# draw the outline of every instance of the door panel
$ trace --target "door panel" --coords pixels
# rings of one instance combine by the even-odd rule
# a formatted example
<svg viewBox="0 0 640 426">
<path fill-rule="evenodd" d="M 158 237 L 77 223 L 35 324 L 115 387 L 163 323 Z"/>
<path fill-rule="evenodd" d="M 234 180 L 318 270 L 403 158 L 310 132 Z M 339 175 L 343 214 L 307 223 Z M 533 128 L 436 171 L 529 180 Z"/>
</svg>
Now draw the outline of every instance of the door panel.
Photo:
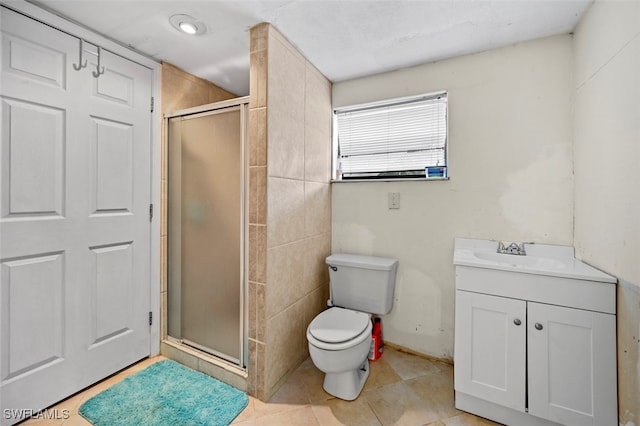
<svg viewBox="0 0 640 426">
<path fill-rule="evenodd" d="M 77 40 L 0 7 L 2 39 L 2 70 L 0 85 L 2 128 L 2 141 L 0 145 L 1 171 L 0 262 L 2 266 L 0 315 L 1 353 L 0 397 L 3 408 L 42 408 L 56 401 L 52 394 L 56 389 L 65 394 L 73 393 L 72 365 L 80 360 L 74 354 L 79 352 L 81 337 L 71 328 L 82 319 L 76 311 L 69 311 L 76 288 L 70 279 L 77 251 L 70 240 L 74 225 L 68 216 L 68 173 L 65 168 L 68 152 L 69 122 L 71 114 L 72 92 L 80 90 L 81 82 L 69 80 L 70 58 L 77 55 Z M 16 422 L 3 416 L 2 424 Z"/>
<path fill-rule="evenodd" d="M 69 40 L 64 35 L 58 34 L 54 35 L 54 42 L 49 45 L 45 45 L 33 42 L 27 39 L 11 33 L 7 30 L 3 39 L 3 67 L 2 71 L 5 73 L 14 73 L 31 80 L 35 83 L 42 83 L 63 89 L 67 86 L 65 77 L 66 65 L 65 49 L 60 50 L 58 47 L 53 47 L 59 39 Z"/>
<path fill-rule="evenodd" d="M 7 125 L 8 135 L 2 140 L 6 145 L 2 151 L 8 154 L 3 182 L 6 186 L 3 217 L 25 214 L 50 215 L 62 215 L 63 195 L 64 120 L 64 110 L 11 99 L 3 99 L 3 105 L 5 116 L 2 124 Z M 31 123 L 40 123 L 36 127 Z M 32 173 L 35 168 L 39 173 Z"/>
<path fill-rule="evenodd" d="M 81 125 L 86 135 L 83 154 L 87 160 L 78 161 L 79 170 L 87 178 L 76 180 L 78 190 L 89 195 L 83 199 L 82 216 L 86 222 L 86 238 L 84 250 L 91 280 L 90 291 L 85 295 L 95 309 L 88 313 L 93 329 L 85 331 L 90 359 L 96 360 L 96 369 L 103 377 L 149 354 L 149 253 L 150 157 L 150 126 L 151 70 L 102 49 L 101 65 L 105 66 L 105 72 L 97 79 L 90 75 L 97 62 L 90 60 L 85 75 L 89 76 L 83 98 L 85 110 Z"/>
<path fill-rule="evenodd" d="M 134 91 L 135 79 L 130 75 L 114 71 L 112 68 L 108 68 L 100 78 L 94 80 L 94 95 L 107 101 L 118 103 L 128 107 L 132 107 L 134 103 Z M 97 67 L 97 62 L 91 60 L 91 68 L 94 69 Z M 105 56 L 109 56 L 110 52 L 104 52 Z"/>
<path fill-rule="evenodd" d="M 94 203 L 92 207 L 93 213 L 120 212 L 132 212 L 133 178 L 133 126 L 128 123 L 123 123 L 107 120 L 103 118 L 91 117 L 92 127 L 91 147 L 94 173 L 92 177 L 95 189 L 94 194 Z"/>
<path fill-rule="evenodd" d="M 91 249 L 92 253 L 91 277 L 92 295 L 91 302 L 94 308 L 91 345 L 97 345 L 109 339 L 120 337 L 121 334 L 130 332 L 131 313 L 123 301 L 131 297 L 132 275 L 132 243 L 121 244 L 103 247 L 95 247 Z"/>
<path fill-rule="evenodd" d="M 534 415 L 567 425 L 617 425 L 616 403 L 615 336 L 615 315 L 529 302 L 528 307 L 530 320 L 528 330 L 529 362 L 529 412 Z"/>
<path fill-rule="evenodd" d="M 2 322 L 6 328 L 2 330 L 3 368 L 1 376 L 3 380 L 9 380 L 24 373 L 44 366 L 62 358 L 64 336 L 62 332 L 64 317 L 62 302 L 64 277 L 63 268 L 63 254 L 38 255 L 2 262 L 2 312 L 4 316 Z"/>
<path fill-rule="evenodd" d="M 149 301 L 150 229 L 148 213 L 150 198 L 150 122 L 151 70 L 103 50 L 101 60 L 106 72 L 97 79 L 92 76 L 91 60 L 88 67 L 77 71 L 72 67 L 78 56 L 79 40 L 1 7 L 2 73 L 0 85 L 2 132 L 0 175 L 1 179 L 0 252 L 0 329 L 1 333 L 0 392 L 3 408 L 41 409 L 131 364 L 149 354 Z M 95 50 L 95 46 L 85 44 L 85 48 Z"/>
<path fill-rule="evenodd" d="M 526 302 L 518 300 L 457 290 L 456 295 L 456 306 L 455 363 L 456 367 L 455 390 L 524 412 L 525 408 L 526 334 Z M 516 325 L 513 321 L 521 323 Z"/>
</svg>

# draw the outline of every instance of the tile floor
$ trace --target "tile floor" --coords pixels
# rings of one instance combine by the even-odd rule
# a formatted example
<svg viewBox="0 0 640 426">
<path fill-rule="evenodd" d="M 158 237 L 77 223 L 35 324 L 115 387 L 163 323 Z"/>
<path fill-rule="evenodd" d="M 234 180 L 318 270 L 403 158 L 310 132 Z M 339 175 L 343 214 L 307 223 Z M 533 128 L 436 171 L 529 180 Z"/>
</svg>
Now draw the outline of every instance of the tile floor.
<svg viewBox="0 0 640 426">
<path fill-rule="evenodd" d="M 333 397 L 322 390 L 323 373 L 316 369 L 310 359 L 306 360 L 271 399 L 267 404 L 251 397 L 248 405 L 232 424 L 241 426 L 262 425 L 266 426 L 295 425 L 307 426 L 314 425 L 342 425 L 355 426 L 359 425 L 458 426 L 488 426 L 496 423 L 456 410 L 453 403 L 453 369 L 450 365 L 433 361 L 387 348 L 382 358 L 372 363 L 370 376 L 361 395 L 354 401 L 348 402 Z M 165 358 L 155 357 L 141 362 L 52 407 L 60 412 L 67 409 L 70 415 L 68 419 L 51 421 L 34 419 L 27 421 L 24 425 L 90 425 L 78 413 L 78 409 L 83 402 L 129 375 L 141 370 L 150 364 Z"/>
</svg>

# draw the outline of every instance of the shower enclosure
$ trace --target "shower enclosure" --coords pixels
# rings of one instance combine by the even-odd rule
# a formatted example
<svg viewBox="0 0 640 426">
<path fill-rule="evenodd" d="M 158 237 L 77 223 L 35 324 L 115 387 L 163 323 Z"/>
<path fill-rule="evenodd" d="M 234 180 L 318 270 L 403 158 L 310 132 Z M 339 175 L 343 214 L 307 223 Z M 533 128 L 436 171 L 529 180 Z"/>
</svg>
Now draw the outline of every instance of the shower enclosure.
<svg viewBox="0 0 640 426">
<path fill-rule="evenodd" d="M 245 147 L 248 98 L 239 98 L 177 112 L 167 115 L 168 155 L 168 264 L 167 332 L 170 339 L 216 356 L 244 368 L 247 362 L 246 339 L 246 277 L 247 195 L 246 158 Z"/>
</svg>

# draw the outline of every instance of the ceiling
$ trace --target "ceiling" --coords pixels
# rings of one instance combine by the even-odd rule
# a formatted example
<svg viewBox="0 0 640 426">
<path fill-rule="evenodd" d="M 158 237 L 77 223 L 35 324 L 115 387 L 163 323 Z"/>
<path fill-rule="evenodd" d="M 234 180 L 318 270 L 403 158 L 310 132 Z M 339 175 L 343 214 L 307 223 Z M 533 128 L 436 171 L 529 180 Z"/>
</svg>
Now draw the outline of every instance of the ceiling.
<svg viewBox="0 0 640 426">
<path fill-rule="evenodd" d="M 279 29 L 326 77 L 335 82 L 508 45 L 527 40 L 571 32 L 592 0 L 356 0 L 217 0 L 181 1 L 147 0 L 38 0 L 39 4 L 159 60 L 166 61 L 239 95 L 247 95 L 249 90 L 249 29 L 258 23 L 269 22 Z M 207 30 L 205 34 L 194 36 L 180 33 L 171 26 L 168 19 L 175 14 L 187 14 L 204 23 Z"/>
</svg>

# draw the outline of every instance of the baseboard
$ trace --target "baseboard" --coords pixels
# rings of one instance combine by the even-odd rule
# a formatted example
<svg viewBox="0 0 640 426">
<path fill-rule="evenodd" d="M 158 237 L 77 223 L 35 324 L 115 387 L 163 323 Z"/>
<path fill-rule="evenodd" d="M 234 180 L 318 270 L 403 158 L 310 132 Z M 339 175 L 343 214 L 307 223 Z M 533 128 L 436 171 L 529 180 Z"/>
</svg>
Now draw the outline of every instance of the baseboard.
<svg viewBox="0 0 640 426">
<path fill-rule="evenodd" d="M 384 344 L 385 347 L 389 347 L 396 350 L 423 358 L 438 362 L 447 363 L 445 364 L 453 365 L 453 359 L 447 358 L 441 358 L 419 352 L 397 344 L 390 342 L 385 341 Z"/>
</svg>

